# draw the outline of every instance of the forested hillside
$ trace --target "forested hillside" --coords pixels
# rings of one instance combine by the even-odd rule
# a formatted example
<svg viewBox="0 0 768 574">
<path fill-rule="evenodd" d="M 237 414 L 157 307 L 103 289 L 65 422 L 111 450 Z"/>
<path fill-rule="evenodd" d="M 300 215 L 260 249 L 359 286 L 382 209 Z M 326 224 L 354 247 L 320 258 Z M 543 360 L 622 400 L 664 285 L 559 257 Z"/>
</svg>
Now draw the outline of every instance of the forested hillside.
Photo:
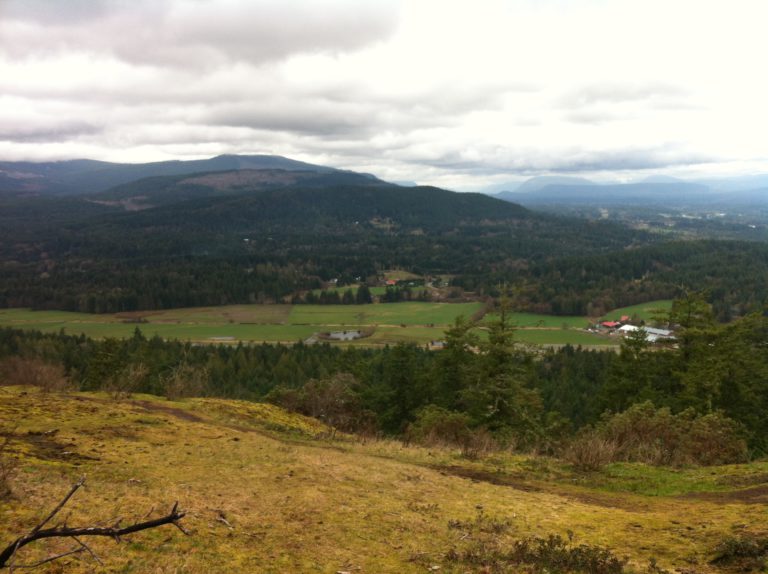
<svg viewBox="0 0 768 574">
<path fill-rule="evenodd" d="M 287 300 L 332 281 L 337 285 L 378 281 L 382 270 L 397 268 L 422 276 L 451 276 L 451 285 L 479 297 L 497 295 L 502 284 L 515 293 L 517 309 L 561 315 L 599 315 L 613 308 L 680 295 L 683 289 L 706 290 L 720 320 L 726 320 L 761 308 L 765 304 L 768 249 L 766 243 L 711 240 L 669 242 L 664 235 L 631 229 L 619 223 L 547 215 L 479 194 L 457 193 L 431 187 L 403 188 L 364 174 L 303 169 L 301 163 L 290 171 L 275 168 L 174 175 L 141 179 L 99 193 L 65 197 L 6 194 L 0 198 L 0 306 L 103 312 Z"/>
<path fill-rule="evenodd" d="M 198 183 L 186 183 L 178 177 L 147 180 L 88 198 L 60 199 L 5 199 L 1 249 L 5 278 L 0 285 L 0 305 L 101 312 L 276 300 L 302 290 L 316 288 L 332 278 L 343 284 L 375 276 L 383 269 L 398 267 L 420 274 L 489 275 L 480 288 L 485 292 L 497 281 L 489 274 L 498 268 L 508 280 L 532 261 L 553 259 L 566 254 L 605 252 L 651 241 L 650 237 L 614 224 L 594 223 L 533 213 L 518 206 L 476 194 L 460 194 L 429 187 L 403 188 L 355 174 L 308 175 L 284 174 L 294 183 L 276 182 L 274 170 L 264 176 L 260 185 L 231 186 L 233 174 L 206 174 L 195 177 Z M 126 210 L 123 201 L 143 202 L 143 210 Z"/>
</svg>

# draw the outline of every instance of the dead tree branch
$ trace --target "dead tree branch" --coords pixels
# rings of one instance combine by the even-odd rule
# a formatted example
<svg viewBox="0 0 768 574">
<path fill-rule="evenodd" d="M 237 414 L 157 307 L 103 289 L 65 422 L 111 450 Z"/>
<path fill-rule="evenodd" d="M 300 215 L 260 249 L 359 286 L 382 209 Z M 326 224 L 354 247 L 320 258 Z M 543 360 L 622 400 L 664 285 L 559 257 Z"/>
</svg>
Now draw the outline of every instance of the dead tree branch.
<svg viewBox="0 0 768 574">
<path fill-rule="evenodd" d="M 77 537 L 94 536 L 100 536 L 109 537 L 119 542 L 122 536 L 168 524 L 174 525 L 185 534 L 189 534 L 179 522 L 187 513 L 178 509 L 178 501 L 167 515 L 161 517 L 132 524 L 121 528 L 118 523 L 110 527 L 68 527 L 66 524 L 47 528 L 42 528 L 56 516 L 85 481 L 84 476 L 75 484 L 49 515 L 38 524 L 28 533 L 19 537 L 0 552 L 0 568 L 10 567 L 9 562 L 19 549 L 35 541 L 50 538 L 72 538 L 80 545 L 77 549 L 51 558 L 37 564 L 40 564 L 85 550 L 95 557 L 92 551 Z"/>
</svg>

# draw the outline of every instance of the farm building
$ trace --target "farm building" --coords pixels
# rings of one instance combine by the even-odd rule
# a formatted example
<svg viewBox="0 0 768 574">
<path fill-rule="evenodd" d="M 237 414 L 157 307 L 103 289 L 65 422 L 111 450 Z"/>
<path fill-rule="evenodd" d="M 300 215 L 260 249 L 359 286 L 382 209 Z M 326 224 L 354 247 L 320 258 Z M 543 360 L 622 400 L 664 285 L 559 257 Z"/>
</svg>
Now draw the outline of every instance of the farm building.
<svg viewBox="0 0 768 574">
<path fill-rule="evenodd" d="M 646 334 L 646 342 L 655 343 L 661 340 L 671 340 L 675 339 L 673 332 L 669 330 L 650 327 L 639 327 L 632 325 L 624 325 L 617 330 L 623 335 L 643 329 Z"/>
<path fill-rule="evenodd" d="M 358 330 L 345 330 L 343 331 L 336 331 L 327 333 L 324 337 L 328 339 L 340 341 L 349 341 L 358 339 L 363 337 L 362 331 Z"/>
</svg>

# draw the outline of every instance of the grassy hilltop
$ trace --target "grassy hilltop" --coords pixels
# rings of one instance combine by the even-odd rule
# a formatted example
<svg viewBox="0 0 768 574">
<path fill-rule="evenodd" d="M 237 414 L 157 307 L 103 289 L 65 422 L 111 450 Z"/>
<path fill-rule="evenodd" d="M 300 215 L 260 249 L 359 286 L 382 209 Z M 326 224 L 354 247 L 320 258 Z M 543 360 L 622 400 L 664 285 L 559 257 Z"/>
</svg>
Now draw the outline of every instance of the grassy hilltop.
<svg viewBox="0 0 768 574">
<path fill-rule="evenodd" d="M 55 394 L 28 387 L 0 387 L 0 432 L 10 439 L 0 460 L 13 494 L 0 500 L 0 546 L 33 527 L 48 513 L 81 475 L 88 481 L 67 506 L 69 525 L 113 523 L 118 516 L 126 523 L 166 513 L 176 499 L 188 513 L 182 522 L 192 533 L 188 537 L 169 525 L 129 536 L 121 545 L 104 538 L 87 540 L 105 564 L 99 567 L 84 553 L 38 569 L 43 572 L 80 572 L 399 572 L 494 572 L 469 558 L 512 548 L 516 541 L 560 535 L 568 548 L 601 546 L 627 562 L 624 571 L 646 571 L 651 558 L 662 568 L 684 572 L 722 572 L 736 567 L 727 555 L 744 553 L 753 539 L 768 532 L 765 503 L 768 463 L 678 470 L 652 469 L 643 465 L 614 464 L 595 474 L 579 474 L 556 460 L 503 454 L 471 461 L 450 450 L 409 447 L 391 441 L 361 441 L 346 437 L 330 438 L 323 424 L 267 405 L 215 399 L 190 399 L 179 403 L 142 395 L 120 401 L 95 393 Z M 54 550 L 71 548 L 37 543 L 25 548 L 18 562 L 32 563 Z M 534 571 L 535 563 L 518 565 L 513 571 Z"/>
</svg>

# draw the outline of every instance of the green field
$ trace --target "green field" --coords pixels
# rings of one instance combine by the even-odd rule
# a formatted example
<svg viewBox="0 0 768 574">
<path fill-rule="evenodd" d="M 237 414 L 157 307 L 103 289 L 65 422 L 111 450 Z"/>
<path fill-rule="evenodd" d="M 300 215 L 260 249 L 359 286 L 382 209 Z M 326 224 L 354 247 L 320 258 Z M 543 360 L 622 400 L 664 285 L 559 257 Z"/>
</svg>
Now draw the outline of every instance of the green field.
<svg viewBox="0 0 768 574">
<path fill-rule="evenodd" d="M 646 303 L 616 309 L 604 315 L 600 320 L 618 320 L 622 315 L 626 315 L 634 319 L 650 322 L 652 321 L 656 312 L 660 310 L 665 311 L 670 311 L 672 304 L 672 300 L 659 300 Z"/>
<path fill-rule="evenodd" d="M 27 309 L 0 309 L 0 325 L 45 332 L 63 332 L 98 338 L 131 336 L 138 327 L 145 336 L 210 343 L 259 342 L 294 342 L 307 339 L 320 332 L 361 327 L 373 329 L 372 336 L 346 344 L 376 346 L 406 342 L 425 344 L 442 339 L 446 328 L 459 316 L 470 317 L 483 308 L 481 303 L 402 302 L 390 304 L 350 305 L 237 305 L 123 313 L 103 315 L 56 311 L 34 311 Z M 518 328 L 516 338 L 522 342 L 545 345 L 614 345 L 618 342 L 612 338 L 602 337 L 582 331 L 588 321 L 586 317 L 558 317 L 515 312 L 512 319 Z M 480 335 L 484 338 L 485 333 L 481 328 Z M 627 313 L 627 309 L 615 312 Z"/>
<path fill-rule="evenodd" d="M 404 302 L 372 305 L 295 305 L 288 320 L 292 324 L 343 326 L 358 325 L 449 325 L 460 315 L 469 317 L 482 308 L 482 303 L 459 303 Z"/>
<path fill-rule="evenodd" d="M 589 325 L 590 321 L 588 317 L 566 316 L 556 316 L 540 314 L 514 312 L 509 314 L 512 324 L 519 328 L 531 328 L 568 329 L 572 328 L 579 329 L 585 328 Z M 498 316 L 495 314 L 488 314 L 485 318 L 485 322 L 497 320 Z"/>
<path fill-rule="evenodd" d="M 516 339 L 523 342 L 541 345 L 564 345 L 568 344 L 576 346 L 613 345 L 617 345 L 618 341 L 614 338 L 610 338 L 594 334 L 579 330 L 541 329 L 518 329 L 515 334 Z"/>
</svg>

